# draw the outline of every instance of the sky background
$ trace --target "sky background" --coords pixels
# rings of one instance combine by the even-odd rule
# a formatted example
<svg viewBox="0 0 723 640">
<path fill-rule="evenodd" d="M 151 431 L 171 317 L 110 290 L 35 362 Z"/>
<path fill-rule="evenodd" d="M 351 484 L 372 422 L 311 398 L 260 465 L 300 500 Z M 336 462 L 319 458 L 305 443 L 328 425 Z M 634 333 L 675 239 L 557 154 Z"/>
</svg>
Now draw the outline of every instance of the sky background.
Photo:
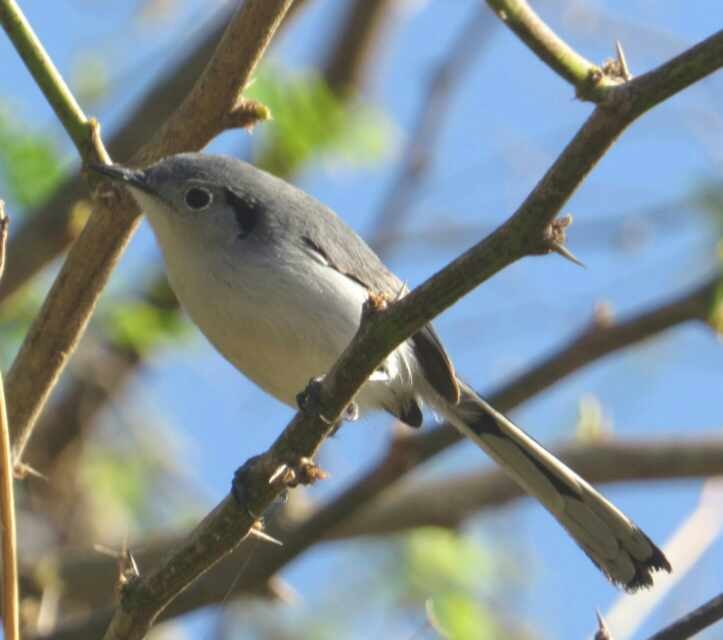
<svg viewBox="0 0 723 640">
<path fill-rule="evenodd" d="M 623 135 L 563 210 L 574 215 L 568 246 L 588 267 L 582 270 L 556 257 L 528 258 L 501 272 L 434 322 L 462 376 L 480 390 L 493 389 L 581 330 L 598 302 L 607 300 L 621 317 L 690 288 L 716 268 L 716 221 L 695 205 L 694 194 L 721 179 L 723 75 L 717 74 L 647 114 Z M 404 226 L 410 237 L 385 257 L 388 265 L 414 287 L 480 239 L 513 212 L 590 113 L 591 105 L 574 100 L 571 88 L 533 56 L 513 34 L 497 23 L 451 100 L 428 177 Z M 590 366 L 514 412 L 515 421 L 546 444 L 572 436 L 581 397 L 596 397 L 617 436 L 642 439 L 720 435 L 723 348 L 704 326 L 687 325 Z M 155 413 L 181 435 L 180 454 L 187 461 L 208 509 L 224 496 L 235 468 L 250 456 L 266 449 L 293 413 L 249 384 L 199 336 L 158 353 L 127 391 L 140 412 Z M 364 88 L 363 99 L 384 113 L 388 126 L 383 158 L 360 166 L 327 156 L 307 165 L 295 182 L 335 210 L 364 237 L 396 176 L 399 158 L 431 73 L 479 5 L 471 0 L 402 1 L 380 44 L 379 59 Z M 94 3 L 80 0 L 36 1 L 23 2 L 27 15 L 63 74 L 72 78 L 84 61 L 97 56 L 110 74 L 111 92 L 91 112 L 110 133 L 133 103 L 200 29 L 211 2 L 185 1 L 156 22 L 138 20 L 138 2 Z M 619 597 L 542 507 L 526 500 L 471 521 L 468 531 L 494 549 L 511 552 L 521 576 L 494 595 L 508 618 L 522 620 L 544 638 L 585 638 L 594 630 L 594 609 L 605 612 Z M 643 73 L 713 33 L 723 22 L 721 1 L 552 1 L 533 3 L 553 28 L 590 61 L 610 58 L 616 38 L 623 42 L 632 74 Z M 661 545 L 699 504 L 701 482 L 607 486 L 604 492 Z M 339 492 L 385 451 L 390 436 L 388 416 L 371 416 L 345 427 L 324 448 L 319 461 L 333 478 L 313 490 L 319 497 Z M 361 559 L 376 552 L 373 544 L 353 542 L 317 548 L 285 569 L 283 575 L 302 597 L 298 607 L 313 607 L 331 596 L 324 586 L 337 570 L 363 574 Z M 275 45 L 268 58 L 288 69 L 306 70 L 318 62 L 342 2 L 309 0 L 309 6 Z M 75 154 L 44 100 L 6 41 L 0 39 L 0 99 L 34 128 L 47 131 L 75 164 Z M 675 616 L 720 592 L 723 546 L 719 539 L 655 610 L 635 637 L 645 637 Z M 160 257 L 145 223 L 113 277 L 112 288 L 133 287 Z M 464 443 L 426 466 L 422 473 L 444 473 L 490 464 L 474 446 Z M 209 150 L 246 154 L 248 134 L 236 131 L 221 136 Z M 389 629 L 381 615 L 366 626 L 380 637 L 410 637 L 414 627 Z M 454 225 L 469 225 L 472 231 L 439 241 L 414 233 Z M 206 613 L 193 615 L 190 629 L 204 629 L 209 619 Z M 706 637 L 723 637 L 713 629 Z"/>
</svg>

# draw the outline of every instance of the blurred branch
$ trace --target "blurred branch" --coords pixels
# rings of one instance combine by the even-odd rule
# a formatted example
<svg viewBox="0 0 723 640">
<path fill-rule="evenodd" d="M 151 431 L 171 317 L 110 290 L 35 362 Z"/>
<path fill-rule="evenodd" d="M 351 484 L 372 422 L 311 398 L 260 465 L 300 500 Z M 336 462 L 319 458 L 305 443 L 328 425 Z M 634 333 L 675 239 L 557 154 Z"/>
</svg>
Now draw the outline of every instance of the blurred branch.
<svg viewBox="0 0 723 640">
<path fill-rule="evenodd" d="M 254 594 L 259 584 L 264 584 L 280 569 L 313 545 L 324 542 L 363 536 L 381 536 L 423 526 L 457 527 L 464 520 L 481 511 L 502 507 L 525 495 L 500 469 L 418 483 L 417 479 L 389 491 L 336 527 L 329 529 L 321 516 L 326 507 L 298 522 L 288 522 L 273 530 L 273 535 L 284 540 L 282 548 L 265 545 L 243 545 L 190 588 L 162 614 L 165 619 L 225 600 L 231 595 Z M 723 439 L 680 440 L 664 443 L 624 442 L 570 443 L 554 453 L 596 483 L 649 480 L 665 480 L 703 477 L 723 473 Z M 58 570 L 55 577 L 73 597 L 86 598 L 107 622 L 110 613 L 98 599 L 99 594 L 111 594 L 116 574 L 116 565 L 112 559 L 95 553 L 81 552 L 53 561 Z M 182 538 L 173 535 L 142 545 L 135 554 L 141 567 L 155 564 L 161 561 L 169 548 L 179 543 Z M 101 628 L 94 614 L 88 619 L 65 623 L 57 631 L 41 637 L 50 640 L 92 637 L 91 630 Z"/>
<path fill-rule="evenodd" d="M 366 70 L 369 66 L 369 57 L 377 51 L 378 35 L 390 10 L 395 3 L 391 0 L 353 0 L 327 56 L 323 66 L 322 73 L 331 91 L 341 99 L 350 97 L 358 90 Z"/>
<path fill-rule="evenodd" d="M 603 69 L 592 63 L 576 52 L 545 24 L 525 0 L 487 0 L 487 3 L 502 21 L 546 64 L 556 73 L 575 87 L 577 98 L 594 102 L 599 102 L 607 96 L 610 90 L 627 80 L 622 72 L 624 65 L 620 68 L 609 66 Z"/>
<path fill-rule="evenodd" d="M 4 638 L 8 640 L 20 640 L 19 616 L 19 599 L 14 489 L 14 480 L 12 454 L 10 442 L 10 434 L 2 375 L 0 374 L 0 535 L 2 542 L 2 611 Z M 5 251 L 9 221 L 4 209 L 4 202 L 0 199 L 0 279 L 2 279 L 5 261 Z"/>
<path fill-rule="evenodd" d="M 396 179 L 388 192 L 376 217 L 370 241 L 371 246 L 382 256 L 390 249 L 389 238 L 401 225 L 409 209 L 416 190 L 427 172 L 442 129 L 442 124 L 450 103 L 450 96 L 488 40 L 494 24 L 486 11 L 477 12 L 465 25 L 449 49 L 445 58 L 432 73 L 415 121 L 407 138 L 408 142 L 402 155 L 403 161 Z"/>
<path fill-rule="evenodd" d="M 648 640 L 683 640 L 692 637 L 704 629 L 711 626 L 723 618 L 723 594 L 720 594 L 698 608 L 686 615 L 667 627 L 651 636 Z"/>
<path fill-rule="evenodd" d="M 378 499 L 333 530 L 333 539 L 369 535 L 382 535 L 420 526 L 437 526 L 455 528 L 479 510 L 500 507 L 527 495 L 500 469 L 495 469 L 424 481 L 416 480 L 403 483 L 383 493 Z M 630 442 L 615 440 L 604 440 L 591 443 L 574 442 L 554 451 L 557 456 L 591 483 L 602 484 L 632 481 L 669 480 L 683 478 L 702 478 L 723 474 L 723 439 L 705 439 L 696 441 L 680 440 L 665 442 Z"/>
<path fill-rule="evenodd" d="M 137 225 L 139 212 L 128 196 L 101 204 L 70 252 L 11 368 L 8 377 L 8 395 L 15 461 L 19 462 L 36 420 L 83 332 L 103 287 Z M 231 20 L 211 61 L 191 92 L 152 140 L 134 156 L 134 163 L 145 163 L 176 152 L 200 149 L 218 134 L 227 113 L 235 109 L 255 67 L 292 0 L 249 0 L 242 5 Z"/>
<path fill-rule="evenodd" d="M 291 483 L 309 472 L 308 460 L 312 458 L 364 382 L 391 351 L 430 320 L 494 274 L 523 256 L 549 253 L 562 243 L 560 232 L 565 225 L 554 221 L 562 206 L 623 130 L 646 110 L 723 65 L 723 31 L 652 71 L 617 88 L 606 102 L 605 108 L 598 107 L 514 215 L 493 233 L 406 296 L 391 304 L 374 292 L 366 304 L 356 336 L 321 382 L 312 382 L 302 395 L 302 407 L 267 452 L 246 463 L 237 479 L 235 496 L 227 496 L 169 556 L 164 564 L 127 586 L 106 635 L 106 640 L 143 638 L 156 618 L 174 597 L 247 538 L 256 521 Z"/>
</svg>

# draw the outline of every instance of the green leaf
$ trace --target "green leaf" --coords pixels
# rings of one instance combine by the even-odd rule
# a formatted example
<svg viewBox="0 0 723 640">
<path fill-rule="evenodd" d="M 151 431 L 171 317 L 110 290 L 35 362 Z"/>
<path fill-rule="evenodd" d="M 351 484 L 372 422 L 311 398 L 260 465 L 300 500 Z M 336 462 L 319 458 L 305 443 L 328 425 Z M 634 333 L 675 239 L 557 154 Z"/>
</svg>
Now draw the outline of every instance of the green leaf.
<svg viewBox="0 0 723 640">
<path fill-rule="evenodd" d="M 454 593 L 439 596 L 428 602 L 427 613 L 430 623 L 438 632 L 441 636 L 450 640 L 480 640 L 504 637 L 499 634 L 499 628 L 490 612 L 473 598 L 459 593 Z"/>
<path fill-rule="evenodd" d="M 39 204 L 50 195 L 64 175 L 58 150 L 53 142 L 47 134 L 42 134 L 25 126 L 10 114 L 7 108 L 0 110 L 0 169 L 4 182 L 4 187 L 9 198 L 22 207 L 31 207 Z"/>
<path fill-rule="evenodd" d="M 257 100 L 268 106 L 273 118 L 258 134 L 263 141 L 254 163 L 278 175 L 288 175 L 319 155 L 353 164 L 370 164 L 379 160 L 390 146 L 389 142 L 394 137 L 388 120 L 376 109 L 356 103 L 350 103 L 337 97 L 317 73 L 309 72 L 292 74 L 274 66 L 266 66 L 245 93 L 246 98 Z"/>
<path fill-rule="evenodd" d="M 142 300 L 136 300 L 115 304 L 104 311 L 100 319 L 101 325 L 113 343 L 127 349 L 131 350 L 140 355 L 144 355 L 150 348 L 156 347 L 159 343 L 173 341 L 187 334 L 189 326 L 177 309 L 173 308 L 163 308 Z"/>
</svg>

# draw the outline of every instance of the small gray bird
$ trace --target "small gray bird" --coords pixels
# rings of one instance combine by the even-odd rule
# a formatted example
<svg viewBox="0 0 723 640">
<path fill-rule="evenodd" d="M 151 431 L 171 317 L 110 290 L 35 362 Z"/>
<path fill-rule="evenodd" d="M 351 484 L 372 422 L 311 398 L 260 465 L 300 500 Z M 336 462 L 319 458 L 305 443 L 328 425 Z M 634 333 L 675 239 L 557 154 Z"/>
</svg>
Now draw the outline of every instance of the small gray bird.
<svg viewBox="0 0 723 640">
<path fill-rule="evenodd" d="M 127 187 L 146 214 L 160 246 L 172 288 L 188 314 L 218 351 L 259 387 L 291 407 L 296 407 L 296 398 L 310 380 L 327 372 L 354 336 L 360 321 L 362 306 L 371 292 L 394 298 L 405 293 L 404 283 L 389 271 L 370 247 L 329 209 L 294 186 L 237 159 L 199 154 L 173 155 L 141 171 L 116 165 L 92 167 L 98 172 Z M 423 423 L 422 406 L 427 405 L 488 453 L 528 492 L 542 503 L 611 581 L 631 591 L 652 585 L 652 571 L 672 569 L 664 555 L 635 524 L 578 475 L 492 407 L 456 376 L 452 363 L 430 324 L 395 349 L 362 387 L 355 400 L 360 410 L 382 409 L 415 428 Z"/>
</svg>

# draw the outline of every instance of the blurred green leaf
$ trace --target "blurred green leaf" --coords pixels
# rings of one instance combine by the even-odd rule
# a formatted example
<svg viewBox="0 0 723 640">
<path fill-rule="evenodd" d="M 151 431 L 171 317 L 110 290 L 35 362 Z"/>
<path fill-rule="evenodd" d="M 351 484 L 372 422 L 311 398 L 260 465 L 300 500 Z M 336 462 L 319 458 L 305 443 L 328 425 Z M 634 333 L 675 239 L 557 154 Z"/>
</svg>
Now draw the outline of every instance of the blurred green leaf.
<svg viewBox="0 0 723 640">
<path fill-rule="evenodd" d="M 142 356 L 150 349 L 156 347 L 159 343 L 174 341 L 188 333 L 189 325 L 176 308 L 163 308 L 142 300 L 134 300 L 126 302 L 118 301 L 104 309 L 99 320 L 102 328 L 113 344 L 129 349 Z"/>
<path fill-rule="evenodd" d="M 48 135 L 30 129 L 17 120 L 6 108 L 0 110 L 0 171 L 8 197 L 23 208 L 37 205 L 49 196 L 63 176 L 58 149 Z"/>
<path fill-rule="evenodd" d="M 258 100 L 270 108 L 273 120 L 264 127 L 260 133 L 263 143 L 254 163 L 278 175 L 289 175 L 320 153 L 353 164 L 370 164 L 380 159 L 393 139 L 392 127 L 382 113 L 368 106 L 348 102 L 337 98 L 318 74 L 310 72 L 293 74 L 274 66 L 266 66 L 245 93 L 247 98 Z"/>
<path fill-rule="evenodd" d="M 411 532 L 406 538 L 404 546 L 404 556 L 409 584 L 413 596 L 426 598 L 432 596 L 454 592 L 467 592 L 480 586 L 485 576 L 489 574 L 490 560 L 480 545 L 449 530 L 436 528 L 423 528 Z"/>
<path fill-rule="evenodd" d="M 493 617 L 487 609 L 470 597 L 459 593 L 453 593 L 436 597 L 428 603 L 427 612 L 430 623 L 441 636 L 450 640 L 477 640 L 498 638 L 503 636 Z"/>
</svg>

